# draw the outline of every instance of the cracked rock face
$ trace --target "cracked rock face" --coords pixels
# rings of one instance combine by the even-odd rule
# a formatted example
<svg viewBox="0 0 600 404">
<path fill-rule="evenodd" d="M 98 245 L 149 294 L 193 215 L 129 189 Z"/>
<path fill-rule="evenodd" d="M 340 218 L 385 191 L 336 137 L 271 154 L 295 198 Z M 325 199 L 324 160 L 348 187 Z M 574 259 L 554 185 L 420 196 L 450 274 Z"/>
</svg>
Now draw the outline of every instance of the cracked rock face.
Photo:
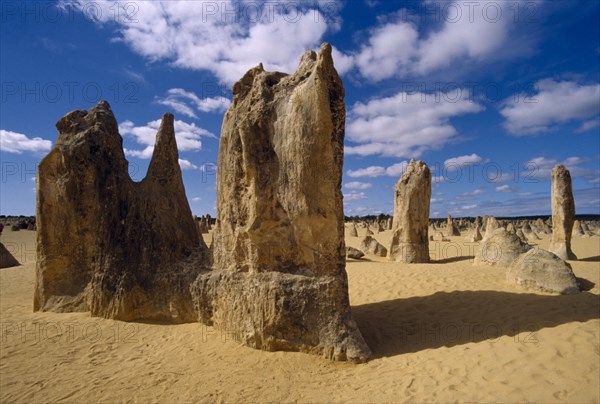
<svg viewBox="0 0 600 404">
<path fill-rule="evenodd" d="M 180 171 L 172 114 L 166 114 L 163 118 L 146 178 L 137 184 L 130 179 L 116 120 L 108 103 L 102 101 L 89 111 L 78 110 L 71 112 L 58 121 L 59 136 L 55 146 L 39 165 L 37 179 L 37 267 L 34 310 L 65 312 L 90 310 L 92 315 L 122 320 L 145 319 L 178 322 L 194 321 L 196 317 L 188 287 L 200 271 L 207 248 L 199 237 L 186 197 Z"/>
<path fill-rule="evenodd" d="M 559 164 L 554 167 L 551 174 L 552 180 L 552 238 L 549 250 L 564 260 L 573 260 L 577 259 L 571 248 L 571 240 L 575 216 L 575 204 L 572 189 L 572 183 L 570 173 L 563 164 Z"/>
<path fill-rule="evenodd" d="M 411 263 L 424 263 L 429 262 L 429 242 L 428 235 L 431 187 L 431 174 L 427 165 L 422 161 L 411 160 L 409 165 L 398 181 L 395 187 L 394 214 L 391 243 L 389 253 L 389 260 Z"/>
<path fill-rule="evenodd" d="M 344 87 L 333 65 L 331 45 L 323 44 L 318 54 L 312 51 L 304 54 L 295 73 L 266 72 L 261 65 L 250 70 L 233 87 L 233 103 L 225 115 L 220 140 L 217 175 L 217 221 L 214 233 L 214 271 L 199 276 L 192 288 L 199 320 L 231 333 L 239 341 L 252 347 L 267 350 L 289 350 L 316 353 L 337 360 L 365 361 L 371 354 L 360 333 L 350 311 L 345 263 L 344 223 L 341 187 L 345 114 Z"/>
</svg>

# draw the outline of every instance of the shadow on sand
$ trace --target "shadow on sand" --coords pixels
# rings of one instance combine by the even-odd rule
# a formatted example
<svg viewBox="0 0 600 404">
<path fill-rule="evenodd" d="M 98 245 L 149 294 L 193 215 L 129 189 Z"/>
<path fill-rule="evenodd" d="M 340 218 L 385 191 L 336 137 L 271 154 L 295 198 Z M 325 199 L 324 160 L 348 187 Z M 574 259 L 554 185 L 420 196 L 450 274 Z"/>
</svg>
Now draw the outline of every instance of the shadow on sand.
<svg viewBox="0 0 600 404">
<path fill-rule="evenodd" d="M 572 322 L 582 322 L 600 318 L 599 306 L 600 296 L 584 292 L 577 295 L 560 295 L 556 296 L 525 293 L 516 293 L 493 291 L 458 291 L 454 292 L 439 292 L 429 296 L 404 298 L 356 306 L 352 308 L 354 317 L 367 343 L 371 348 L 375 357 L 386 357 L 446 346 L 448 347 L 487 340 L 493 341 L 501 336 L 511 336 L 523 342 L 536 342 L 535 331 Z"/>
<path fill-rule="evenodd" d="M 575 261 L 592 262 L 600 262 L 600 256 L 591 256 L 593 257 L 580 258 Z"/>
</svg>

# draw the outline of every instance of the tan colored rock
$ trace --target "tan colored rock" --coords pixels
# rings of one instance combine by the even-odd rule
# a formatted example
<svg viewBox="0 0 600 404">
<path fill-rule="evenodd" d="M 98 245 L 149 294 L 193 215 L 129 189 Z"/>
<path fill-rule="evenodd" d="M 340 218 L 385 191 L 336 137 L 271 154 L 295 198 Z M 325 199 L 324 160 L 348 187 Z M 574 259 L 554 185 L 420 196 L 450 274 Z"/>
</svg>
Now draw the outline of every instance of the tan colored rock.
<svg viewBox="0 0 600 404">
<path fill-rule="evenodd" d="M 507 232 L 514 234 L 516 233 L 516 231 L 512 222 L 510 223 L 508 223 L 508 225 L 506 227 Z"/>
<path fill-rule="evenodd" d="M 356 226 L 353 222 L 350 227 L 350 232 L 349 232 L 351 237 L 358 237 L 358 234 Z"/>
<path fill-rule="evenodd" d="M 21 265 L 18 261 L 2 243 L 0 243 L 0 268 L 7 268 L 17 266 Z"/>
<path fill-rule="evenodd" d="M 496 218 L 492 216 L 488 216 L 486 222 L 484 238 L 485 239 L 489 237 L 493 234 L 495 230 L 496 230 L 501 227 L 500 226 Z"/>
<path fill-rule="evenodd" d="M 572 190 L 571 177 L 569 172 L 564 165 L 558 164 L 552 170 L 552 221 L 553 225 L 552 230 L 552 238 L 549 250 L 562 259 L 567 260 L 575 260 L 577 258 L 571 249 L 571 238 L 574 220 L 575 220 L 575 204 Z"/>
<path fill-rule="evenodd" d="M 370 236 L 366 236 L 362 241 L 360 246 L 360 250 L 367 254 L 375 255 L 382 257 L 386 257 L 388 252 L 386 248 L 374 238 Z"/>
<path fill-rule="evenodd" d="M 391 243 L 389 251 L 389 260 L 411 263 L 425 263 L 430 261 L 428 233 L 431 190 L 431 174 L 427 165 L 422 161 L 412 160 L 400 178 L 395 186 L 394 213 Z"/>
<path fill-rule="evenodd" d="M 368 236 L 372 236 L 374 234 L 371 230 L 369 226 L 366 227 L 365 235 Z"/>
<path fill-rule="evenodd" d="M 359 249 L 347 246 L 346 249 L 346 258 L 357 259 L 359 259 L 363 257 L 364 255 L 364 253 L 360 250 Z"/>
<path fill-rule="evenodd" d="M 531 290 L 554 293 L 567 294 L 576 294 L 580 292 L 575 276 L 570 265 L 551 252 L 537 248 L 534 248 L 523 254 L 512 264 L 507 272 L 507 278 L 508 282 L 519 286 L 527 290 Z"/>
<path fill-rule="evenodd" d="M 528 251 L 532 248 L 525 243 L 515 234 L 508 233 L 504 228 L 500 228 L 493 231 L 494 232 L 484 238 L 474 258 L 475 263 L 492 265 L 493 266 L 508 267 L 523 253 Z"/>
<path fill-rule="evenodd" d="M 584 235 L 585 235 L 581 224 L 579 220 L 575 220 L 574 223 L 572 233 L 572 237 L 580 237 Z"/>
<path fill-rule="evenodd" d="M 477 242 L 482 240 L 482 236 L 480 231 L 480 227 L 478 224 L 475 228 L 475 229 L 472 236 L 470 237 L 469 241 L 472 242 Z"/>
<path fill-rule="evenodd" d="M 165 114 L 157 135 L 155 148 L 146 178 L 138 183 L 131 181 L 116 120 L 108 103 L 102 101 L 88 111 L 72 111 L 57 122 L 59 137 L 54 147 L 38 166 L 37 183 L 37 271 L 33 310 L 65 312 L 90 310 L 92 315 L 122 320 L 148 319 L 181 323 L 196 320 L 189 286 L 199 272 L 206 247 L 199 239 L 185 193 L 179 165 L 172 114 Z"/>
<path fill-rule="evenodd" d="M 264 71 L 262 64 L 250 70 L 233 87 L 233 101 L 224 118 L 220 140 L 217 173 L 217 219 L 214 231 L 214 270 L 198 277 L 192 288 L 199 320 L 222 330 L 233 331 L 232 337 L 248 346 L 271 351 L 280 350 L 310 352 L 338 360 L 365 361 L 371 354 L 350 312 L 345 257 L 343 201 L 341 191 L 345 118 L 344 87 L 334 67 L 330 45 L 323 44 L 318 55 L 311 51 L 302 56 L 298 70 L 291 75 Z"/>
<path fill-rule="evenodd" d="M 454 222 L 453 219 L 449 213 L 447 220 L 446 231 L 446 235 L 450 237 L 451 236 L 460 236 L 461 234 L 458 228 Z"/>
</svg>

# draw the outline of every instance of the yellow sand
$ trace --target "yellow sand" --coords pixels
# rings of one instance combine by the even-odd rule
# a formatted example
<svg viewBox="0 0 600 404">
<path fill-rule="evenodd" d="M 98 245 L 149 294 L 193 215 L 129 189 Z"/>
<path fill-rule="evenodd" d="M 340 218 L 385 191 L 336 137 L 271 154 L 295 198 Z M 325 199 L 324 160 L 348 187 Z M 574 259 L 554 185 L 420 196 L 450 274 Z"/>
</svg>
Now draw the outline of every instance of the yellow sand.
<svg viewBox="0 0 600 404">
<path fill-rule="evenodd" d="M 431 249 L 442 263 L 407 265 L 387 262 L 384 258 L 348 262 L 350 297 L 356 321 L 376 357 L 367 364 L 332 363 L 319 357 L 299 353 L 258 351 L 239 345 L 227 335 L 200 324 L 170 325 L 120 322 L 89 317 L 89 313 L 63 314 L 32 312 L 35 259 L 34 231 L 5 232 L 1 239 L 25 265 L 0 271 L 1 352 L 0 357 L 0 403 L 64 402 L 137 402 L 141 403 L 226 402 L 550 402 L 599 402 L 599 308 L 600 238 L 575 238 L 573 250 L 582 260 L 571 263 L 577 277 L 584 278 L 587 291 L 575 296 L 557 296 L 525 292 L 504 283 L 504 270 L 472 265 L 464 237 L 452 237 L 452 243 L 462 249 L 459 257 L 449 243 L 432 243 Z M 373 236 L 387 246 L 389 231 Z M 360 238 L 347 238 L 348 245 L 358 246 Z M 539 244 L 547 247 L 548 235 Z"/>
</svg>

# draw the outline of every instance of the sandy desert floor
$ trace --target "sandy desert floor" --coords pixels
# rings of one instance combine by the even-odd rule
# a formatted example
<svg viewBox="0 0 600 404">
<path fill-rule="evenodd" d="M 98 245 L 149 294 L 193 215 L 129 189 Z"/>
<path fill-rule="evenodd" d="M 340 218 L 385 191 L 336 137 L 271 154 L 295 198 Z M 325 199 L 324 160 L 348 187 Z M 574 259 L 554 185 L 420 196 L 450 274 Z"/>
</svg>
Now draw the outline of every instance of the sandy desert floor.
<svg viewBox="0 0 600 404">
<path fill-rule="evenodd" d="M 299 353 L 258 351 L 239 345 L 226 334 L 200 324 L 171 325 L 121 322 L 90 317 L 88 313 L 64 314 L 32 312 L 35 259 L 35 234 L 31 231 L 5 231 L 0 239 L 24 265 L 0 270 L 1 351 L 0 356 L 0 402 L 5 403 L 74 402 L 129 402 L 150 403 L 219 402 L 493 402 L 584 403 L 599 402 L 600 330 L 600 238 L 574 238 L 573 250 L 581 260 L 570 262 L 586 291 L 576 296 L 557 296 L 521 291 L 504 283 L 505 269 L 475 266 L 470 262 L 474 252 L 463 237 L 452 237 L 450 243 L 431 242 L 433 264 L 405 265 L 370 256 L 364 261 L 348 261 L 350 298 L 355 318 L 375 357 L 366 364 L 333 363 L 321 358 Z M 387 246 L 390 231 L 373 236 Z M 347 245 L 358 246 L 362 238 L 347 238 Z M 548 246 L 547 236 L 538 243 L 543 248 Z"/>
</svg>

